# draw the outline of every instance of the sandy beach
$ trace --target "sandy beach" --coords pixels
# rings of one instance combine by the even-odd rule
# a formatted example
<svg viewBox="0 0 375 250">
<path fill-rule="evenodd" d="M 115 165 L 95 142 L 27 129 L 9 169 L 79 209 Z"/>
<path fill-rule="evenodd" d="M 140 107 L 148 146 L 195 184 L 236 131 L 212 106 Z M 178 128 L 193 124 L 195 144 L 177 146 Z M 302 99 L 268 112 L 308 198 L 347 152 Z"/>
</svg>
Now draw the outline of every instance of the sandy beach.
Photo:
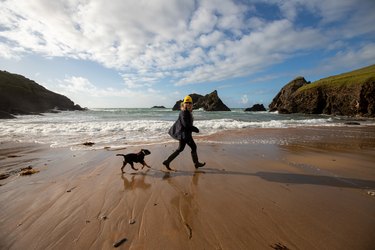
<svg viewBox="0 0 375 250">
<path fill-rule="evenodd" d="M 10 175 L 0 181 L 0 249 L 113 249 L 116 242 L 123 240 L 117 249 L 375 249 L 375 127 L 267 129 L 250 129 L 224 132 L 197 139 L 199 159 L 208 163 L 201 169 L 195 171 L 188 147 L 171 165 L 177 172 L 165 172 L 162 163 L 177 146 L 177 142 L 120 149 L 112 149 L 72 151 L 68 148 L 51 148 L 47 145 L 6 142 L 0 143 L 0 173 Z M 127 165 L 125 174 L 121 174 L 122 159 L 115 154 L 136 152 L 145 147 L 151 151 L 151 155 L 146 156 L 146 162 L 153 168 L 134 171 Z M 30 166 L 40 172 L 29 176 L 19 176 L 19 169 Z M 285 144 L 261 143 L 268 138 L 285 138 Z M 256 138 L 255 143 L 240 143 L 240 138 Z"/>
</svg>

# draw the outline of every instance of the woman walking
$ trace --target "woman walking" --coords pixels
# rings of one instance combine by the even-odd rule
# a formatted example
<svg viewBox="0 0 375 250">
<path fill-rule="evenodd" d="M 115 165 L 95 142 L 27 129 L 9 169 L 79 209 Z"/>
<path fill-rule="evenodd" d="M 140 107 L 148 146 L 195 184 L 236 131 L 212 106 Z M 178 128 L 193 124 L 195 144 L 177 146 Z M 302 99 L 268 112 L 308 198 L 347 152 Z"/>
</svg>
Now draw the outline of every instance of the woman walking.
<svg viewBox="0 0 375 250">
<path fill-rule="evenodd" d="M 181 106 L 181 110 L 178 118 L 169 131 L 169 134 L 175 139 L 179 140 L 179 146 L 176 151 L 171 154 L 163 163 L 168 170 L 173 170 L 169 166 L 172 161 L 182 152 L 187 144 L 191 149 L 191 153 L 192 159 L 195 165 L 195 168 L 203 167 L 206 164 L 198 162 L 197 147 L 192 137 L 192 132 L 199 133 L 199 129 L 193 126 L 193 118 L 192 114 L 193 106 L 192 99 L 190 96 L 186 96 L 183 101 L 183 103 Z"/>
</svg>

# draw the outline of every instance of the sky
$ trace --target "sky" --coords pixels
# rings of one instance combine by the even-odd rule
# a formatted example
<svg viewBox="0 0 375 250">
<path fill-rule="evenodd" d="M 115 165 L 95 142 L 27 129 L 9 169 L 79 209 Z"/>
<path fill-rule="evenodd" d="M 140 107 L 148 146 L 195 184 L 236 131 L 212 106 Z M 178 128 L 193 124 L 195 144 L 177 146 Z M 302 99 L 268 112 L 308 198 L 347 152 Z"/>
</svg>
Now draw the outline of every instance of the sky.
<svg viewBox="0 0 375 250">
<path fill-rule="evenodd" d="M 231 108 L 247 108 L 257 103 L 264 104 L 266 108 L 283 86 L 298 76 L 303 76 L 308 82 L 367 66 L 375 63 L 375 1 L 371 0 L 216 0 L 57 0 L 0 0 L 0 70 L 23 75 L 52 91 L 62 94 L 83 107 L 94 108 L 140 108 L 158 105 L 172 107 L 176 101 L 191 93 L 205 95 L 217 90 L 222 101 Z"/>
</svg>

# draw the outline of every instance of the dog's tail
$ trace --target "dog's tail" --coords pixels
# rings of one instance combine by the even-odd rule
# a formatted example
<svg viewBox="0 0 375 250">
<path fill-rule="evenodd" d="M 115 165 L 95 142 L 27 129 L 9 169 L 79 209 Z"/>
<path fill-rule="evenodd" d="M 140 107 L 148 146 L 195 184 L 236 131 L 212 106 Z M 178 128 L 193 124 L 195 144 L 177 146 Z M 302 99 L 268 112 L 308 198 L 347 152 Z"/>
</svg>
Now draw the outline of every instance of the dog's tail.
<svg viewBox="0 0 375 250">
<path fill-rule="evenodd" d="M 126 156 L 123 154 L 116 154 L 116 156 Z"/>
</svg>

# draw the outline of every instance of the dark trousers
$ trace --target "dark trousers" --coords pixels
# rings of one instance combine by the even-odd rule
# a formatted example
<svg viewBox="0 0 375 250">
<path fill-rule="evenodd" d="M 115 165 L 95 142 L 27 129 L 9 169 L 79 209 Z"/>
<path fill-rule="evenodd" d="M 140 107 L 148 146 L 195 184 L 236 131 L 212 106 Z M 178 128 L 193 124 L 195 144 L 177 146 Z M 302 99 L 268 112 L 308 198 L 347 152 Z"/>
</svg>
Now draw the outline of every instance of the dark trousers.
<svg viewBox="0 0 375 250">
<path fill-rule="evenodd" d="M 176 151 L 171 154 L 165 162 L 169 164 L 172 161 L 183 151 L 186 145 L 187 144 L 191 149 L 191 151 L 192 159 L 194 163 L 198 163 L 197 148 L 197 147 L 193 139 L 194 138 L 190 138 L 186 140 L 179 140 L 179 146 Z"/>
<path fill-rule="evenodd" d="M 183 151 L 186 145 L 187 144 L 191 149 L 191 151 L 192 153 L 197 151 L 197 147 L 193 139 L 194 138 L 191 138 L 187 140 L 179 140 L 179 146 L 176 151 L 178 151 L 180 153 Z"/>
</svg>

